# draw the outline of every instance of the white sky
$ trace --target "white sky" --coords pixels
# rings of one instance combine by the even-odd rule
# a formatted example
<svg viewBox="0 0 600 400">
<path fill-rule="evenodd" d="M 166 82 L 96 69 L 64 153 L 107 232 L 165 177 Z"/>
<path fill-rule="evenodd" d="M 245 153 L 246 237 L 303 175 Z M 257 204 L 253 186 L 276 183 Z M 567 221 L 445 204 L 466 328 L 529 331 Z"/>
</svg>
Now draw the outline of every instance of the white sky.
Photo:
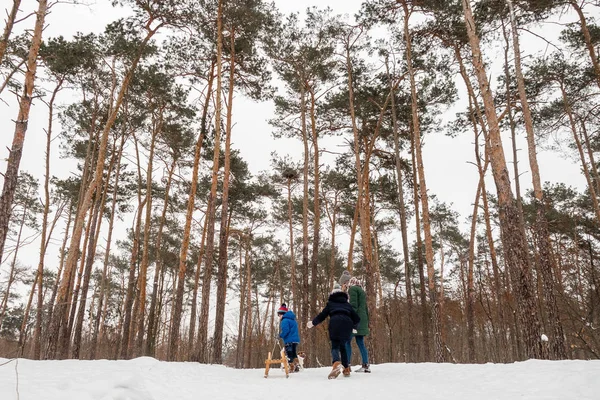
<svg viewBox="0 0 600 400">
<path fill-rule="evenodd" d="M 448 138 L 441 132 L 430 132 L 424 139 L 425 145 L 423 151 L 428 190 L 442 201 L 453 204 L 453 208 L 461 213 L 463 221 L 470 215 L 478 177 L 476 167 L 467 163 L 474 160 L 473 140 L 470 132 L 462 137 Z M 268 170 L 271 152 L 276 151 L 282 155 L 287 153 L 296 159 L 302 158 L 302 145 L 295 140 L 273 139 L 271 135 L 272 128 L 266 121 L 274 115 L 272 102 L 255 103 L 238 96 L 234 104 L 234 120 L 236 124 L 233 133 L 233 147 L 239 149 L 253 173 Z M 68 37 L 76 32 L 101 32 L 106 24 L 118 17 L 118 12 L 111 7 L 109 1 L 97 1 L 86 6 L 63 4 L 56 4 L 47 18 L 47 27 L 44 34 L 45 38 L 61 35 Z M 42 181 L 45 137 L 44 129 L 47 122 L 47 108 L 39 101 L 34 101 L 21 166 L 21 171 L 28 171 Z M 542 181 L 563 182 L 581 188 L 585 188 L 585 180 L 573 160 L 554 152 L 538 149 Z M 275 0 L 277 6 L 283 13 L 301 11 L 311 6 L 330 6 L 335 13 L 353 15 L 359 8 L 362 0 Z M 0 103 L 0 130 L 5 133 L 0 136 L 0 173 L 5 171 L 5 162 L 13 135 L 16 112 L 14 96 L 3 94 L 2 98 L 10 104 Z M 56 142 L 51 168 L 53 175 L 64 177 L 74 170 L 76 165 L 72 160 L 59 160 Z M 531 186 L 525 142 L 521 137 L 519 141 L 521 178 L 522 186 L 527 189 Z M 37 248 L 32 246 L 20 256 L 26 264 L 33 265 L 37 262 Z M 24 0 L 21 7 L 21 16 L 33 12 L 37 3 L 32 0 Z M 523 37 L 524 48 L 540 46 L 533 37 Z M 503 137 L 508 161 L 512 160 L 509 135 Z M 542 30 L 542 34 L 556 37 L 556 27 Z M 18 31 L 33 25 L 33 19 L 20 23 Z M 455 108 L 443 116 L 445 120 L 452 119 L 453 115 L 460 108 Z M 321 146 L 336 151 L 333 146 L 330 141 Z M 488 190 L 494 192 L 493 182 L 488 178 Z M 7 1 L 2 8 L 9 6 Z M 400 248 L 400 241 L 396 247 Z"/>
</svg>

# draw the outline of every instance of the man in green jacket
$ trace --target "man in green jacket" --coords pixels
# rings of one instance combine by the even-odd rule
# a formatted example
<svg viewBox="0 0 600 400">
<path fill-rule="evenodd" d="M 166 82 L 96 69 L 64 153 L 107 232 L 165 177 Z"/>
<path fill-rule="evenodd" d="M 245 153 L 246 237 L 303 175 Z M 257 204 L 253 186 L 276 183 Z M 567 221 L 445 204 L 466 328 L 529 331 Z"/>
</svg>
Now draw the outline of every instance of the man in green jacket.
<svg viewBox="0 0 600 400">
<path fill-rule="evenodd" d="M 369 373 L 371 372 L 368 359 L 368 353 L 363 338 L 369 334 L 369 316 L 366 298 L 366 294 L 361 285 L 360 281 L 355 277 L 351 277 L 347 285 L 347 289 L 349 297 L 349 302 L 360 317 L 360 322 L 356 331 L 353 335 L 354 336 L 362 358 L 362 367 L 355 372 L 362 372 Z M 346 351 L 350 361 L 352 354 L 351 339 L 346 344 Z"/>
</svg>

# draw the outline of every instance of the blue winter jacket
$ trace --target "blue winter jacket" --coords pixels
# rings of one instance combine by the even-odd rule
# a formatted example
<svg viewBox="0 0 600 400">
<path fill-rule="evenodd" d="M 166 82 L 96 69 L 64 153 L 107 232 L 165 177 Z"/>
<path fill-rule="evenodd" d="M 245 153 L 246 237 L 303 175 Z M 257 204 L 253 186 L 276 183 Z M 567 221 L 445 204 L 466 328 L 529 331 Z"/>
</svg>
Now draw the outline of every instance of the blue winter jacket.
<svg viewBox="0 0 600 400">
<path fill-rule="evenodd" d="M 291 311 L 287 311 L 283 316 L 280 323 L 281 332 L 279 336 L 284 340 L 284 344 L 293 343 L 300 343 L 298 327 L 295 314 Z"/>
</svg>

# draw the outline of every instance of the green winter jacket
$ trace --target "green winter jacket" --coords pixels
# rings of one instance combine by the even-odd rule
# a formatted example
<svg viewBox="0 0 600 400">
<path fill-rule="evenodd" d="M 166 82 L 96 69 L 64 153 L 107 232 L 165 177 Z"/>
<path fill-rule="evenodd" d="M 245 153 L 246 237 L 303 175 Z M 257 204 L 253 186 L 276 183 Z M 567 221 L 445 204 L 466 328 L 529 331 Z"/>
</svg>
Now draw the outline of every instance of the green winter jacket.
<svg viewBox="0 0 600 400">
<path fill-rule="evenodd" d="M 361 336 L 365 336 L 369 334 L 369 315 L 367 306 L 366 295 L 365 291 L 359 286 L 351 286 L 348 290 L 349 302 L 360 317 L 360 322 L 358 326 L 356 335 Z"/>
</svg>

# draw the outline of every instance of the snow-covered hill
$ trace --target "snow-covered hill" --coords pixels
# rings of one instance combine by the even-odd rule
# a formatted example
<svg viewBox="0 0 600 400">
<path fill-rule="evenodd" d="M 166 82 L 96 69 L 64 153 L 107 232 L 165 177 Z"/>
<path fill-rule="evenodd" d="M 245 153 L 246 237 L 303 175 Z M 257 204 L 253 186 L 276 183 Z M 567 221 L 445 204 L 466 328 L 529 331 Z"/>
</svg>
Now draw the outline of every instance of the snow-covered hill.
<svg viewBox="0 0 600 400">
<path fill-rule="evenodd" d="M 283 372 L 275 367 L 265 380 L 262 369 L 238 370 L 220 366 L 191 363 L 168 363 L 149 358 L 140 358 L 129 361 L 79 361 L 75 360 L 55 361 L 8 360 L 0 358 L 0 399 L 5 400 L 201 400 L 248 400 L 259 399 L 306 400 L 329 399 L 376 400 L 394 399 L 409 400 L 495 400 L 551 400 L 600 400 L 600 361 L 529 361 L 511 364 L 460 365 L 427 363 L 419 364 L 390 364 L 372 365 L 372 374 L 354 373 L 348 378 L 341 377 L 330 382 L 327 378 L 329 368 L 307 369 L 286 379 Z"/>
</svg>

